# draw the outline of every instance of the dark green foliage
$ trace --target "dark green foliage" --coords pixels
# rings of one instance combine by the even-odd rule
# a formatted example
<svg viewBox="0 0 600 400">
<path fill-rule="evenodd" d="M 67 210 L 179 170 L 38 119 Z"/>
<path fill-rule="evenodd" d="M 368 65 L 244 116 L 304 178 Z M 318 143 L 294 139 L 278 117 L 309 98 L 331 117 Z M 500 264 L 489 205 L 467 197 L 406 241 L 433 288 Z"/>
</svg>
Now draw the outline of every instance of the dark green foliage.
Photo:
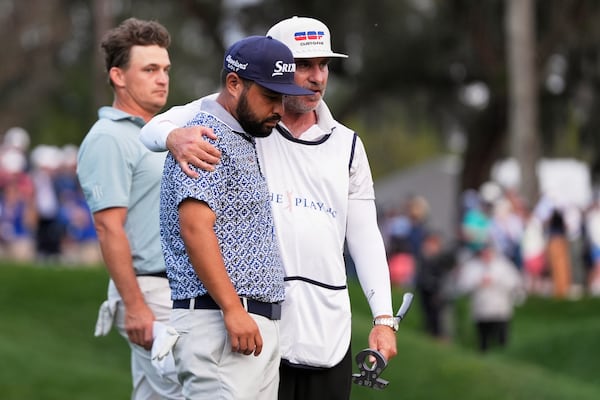
<svg viewBox="0 0 600 400">
<path fill-rule="evenodd" d="M 130 16 L 160 20 L 172 33 L 171 55 L 173 66 L 169 106 L 181 104 L 216 90 L 223 50 L 241 35 L 262 34 L 275 22 L 294 15 L 320 18 L 331 28 L 334 48 L 351 56 L 347 60 L 333 60 L 327 99 L 334 113 L 341 121 L 354 124 L 369 141 L 381 143 L 368 148 L 376 178 L 442 151 L 450 133 L 459 131 L 468 137 L 468 146 L 464 153 L 463 187 L 475 187 L 488 178 L 489 168 L 496 159 L 507 155 L 507 114 L 508 110 L 504 2 L 499 0 L 481 1 L 451 0 L 379 0 L 368 4 L 359 0 L 346 1 L 342 7 L 336 2 L 290 0 L 234 1 L 190 0 L 173 1 L 155 0 L 105 1 L 63 0 L 10 1 L 0 11 L 0 33 L 7 38 L 3 54 L 6 61 L 0 71 L 0 135 L 11 126 L 21 125 L 31 133 L 33 144 L 78 144 L 95 119 L 97 105 L 111 103 L 111 95 L 101 70 L 95 33 L 97 26 L 112 26 Z M 553 157 L 577 157 L 589 163 L 595 176 L 600 171 L 599 142 L 598 91 L 600 87 L 599 60 L 597 55 L 599 2 L 592 0 L 569 1 L 545 0 L 536 2 L 536 59 L 542 155 Z M 489 106 L 480 109 L 467 106 L 460 99 L 461 87 L 479 81 L 490 89 Z M 398 134 L 412 138 L 433 137 L 440 143 L 421 155 L 421 149 L 390 147 L 384 137 Z M 549 92 L 546 82 L 556 56 L 565 61 L 564 88 L 561 92 Z M 113 8 L 104 21 L 95 4 Z M 406 160 L 406 152 L 419 155 L 418 160 Z M 410 127 L 403 131 L 389 130 L 390 126 Z M 398 113 L 386 112 L 391 105 Z M 413 125 L 427 129 L 409 129 Z"/>
</svg>

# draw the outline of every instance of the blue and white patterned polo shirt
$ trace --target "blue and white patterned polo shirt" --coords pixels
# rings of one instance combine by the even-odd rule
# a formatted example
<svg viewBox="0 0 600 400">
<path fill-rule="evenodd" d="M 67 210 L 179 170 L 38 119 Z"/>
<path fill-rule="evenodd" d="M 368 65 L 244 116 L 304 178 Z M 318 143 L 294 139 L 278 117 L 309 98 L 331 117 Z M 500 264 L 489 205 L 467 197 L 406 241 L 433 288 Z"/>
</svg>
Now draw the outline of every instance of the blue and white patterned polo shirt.
<svg viewBox="0 0 600 400">
<path fill-rule="evenodd" d="M 213 173 L 196 169 L 201 176 L 197 179 L 188 177 L 181 169 L 171 154 L 167 155 L 161 187 L 160 212 L 160 229 L 162 246 L 173 299 L 185 299 L 207 294 L 207 290 L 199 279 L 191 264 L 181 235 L 178 208 L 179 204 L 186 199 L 191 198 L 206 202 L 216 215 L 215 230 L 227 272 L 238 294 L 246 297 L 265 302 L 276 302 L 284 300 L 283 267 L 276 238 L 267 183 L 261 172 L 256 152 L 254 139 L 245 133 L 236 120 L 214 100 L 203 101 L 203 110 L 187 126 L 202 125 L 213 129 L 218 139 L 212 142 L 222 152 L 221 160 Z"/>
</svg>

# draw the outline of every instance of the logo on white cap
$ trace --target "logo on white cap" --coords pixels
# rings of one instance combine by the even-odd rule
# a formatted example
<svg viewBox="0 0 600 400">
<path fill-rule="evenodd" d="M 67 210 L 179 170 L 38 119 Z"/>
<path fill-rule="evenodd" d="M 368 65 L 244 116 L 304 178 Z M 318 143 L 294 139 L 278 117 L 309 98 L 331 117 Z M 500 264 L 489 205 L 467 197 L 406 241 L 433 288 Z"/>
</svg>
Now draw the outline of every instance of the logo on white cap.
<svg viewBox="0 0 600 400">
<path fill-rule="evenodd" d="M 297 41 L 318 40 L 322 39 L 325 35 L 325 31 L 300 31 L 294 33 L 294 39 Z"/>
</svg>

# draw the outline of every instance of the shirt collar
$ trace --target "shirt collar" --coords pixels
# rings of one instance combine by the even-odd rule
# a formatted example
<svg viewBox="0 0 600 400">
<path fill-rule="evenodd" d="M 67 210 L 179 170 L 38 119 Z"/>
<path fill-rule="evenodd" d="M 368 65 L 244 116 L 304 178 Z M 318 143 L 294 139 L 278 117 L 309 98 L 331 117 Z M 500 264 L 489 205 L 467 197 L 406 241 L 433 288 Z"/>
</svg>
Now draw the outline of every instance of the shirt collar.
<svg viewBox="0 0 600 400">
<path fill-rule="evenodd" d="M 98 114 L 99 118 L 109 119 L 113 121 L 128 120 L 137 125 L 141 127 L 145 125 L 145 121 L 140 117 L 129 114 L 119 109 L 109 106 L 105 106 L 98 109 Z"/>
<path fill-rule="evenodd" d="M 336 125 L 336 122 L 331 113 L 328 107 L 325 102 L 321 100 L 315 109 L 317 117 L 317 124 L 324 132 L 331 133 L 334 129 Z"/>
<path fill-rule="evenodd" d="M 294 140 L 319 143 L 325 140 L 334 130 L 336 126 L 336 122 L 326 104 L 322 99 L 318 104 L 314 111 L 317 119 L 316 123 L 303 132 L 299 138 Z M 277 127 L 280 133 L 293 139 L 293 136 L 283 122 L 280 122 Z"/>
<path fill-rule="evenodd" d="M 202 101 L 200 107 L 201 111 L 211 114 L 229 127 L 233 131 L 252 141 L 254 137 L 246 132 L 244 130 L 236 119 L 219 103 L 216 100 L 218 96 L 217 94 L 212 94 L 214 95 L 206 96 Z"/>
</svg>

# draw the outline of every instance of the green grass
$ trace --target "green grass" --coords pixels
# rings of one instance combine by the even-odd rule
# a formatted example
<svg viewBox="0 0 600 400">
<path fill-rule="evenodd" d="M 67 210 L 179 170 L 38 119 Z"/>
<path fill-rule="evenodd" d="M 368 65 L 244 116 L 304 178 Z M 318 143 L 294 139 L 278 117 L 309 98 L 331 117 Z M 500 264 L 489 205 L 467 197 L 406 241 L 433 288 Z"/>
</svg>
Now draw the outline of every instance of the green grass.
<svg viewBox="0 0 600 400">
<path fill-rule="evenodd" d="M 129 359 L 128 348 L 125 342 L 114 332 L 107 337 L 95 338 L 93 334 L 98 306 L 106 296 L 107 274 L 102 268 L 76 270 L 53 267 L 14 267 L 2 265 L 0 269 L 0 280 L 2 287 L 0 294 L 0 398 L 8 400 L 43 399 L 126 399 L 130 390 Z"/>
<path fill-rule="evenodd" d="M 583 299 L 579 301 L 560 301 L 548 299 L 532 298 L 518 308 L 511 326 L 511 335 L 508 347 L 504 349 L 496 349 L 483 355 L 476 351 L 474 328 L 468 315 L 468 302 L 464 299 L 458 300 L 454 307 L 456 337 L 452 344 L 435 341 L 423 335 L 421 329 L 421 316 L 418 301 L 414 301 L 398 332 L 398 354 L 388 365 L 382 375 L 390 382 L 387 389 L 379 391 L 354 386 L 352 399 L 478 399 L 521 400 L 600 399 L 600 377 L 597 372 L 600 368 L 600 319 L 597 315 L 600 304 L 600 299 Z M 357 285 L 352 285 L 351 290 L 353 309 L 353 353 L 367 346 L 367 336 L 370 328 L 371 320 L 366 303 Z M 396 308 L 400 305 L 403 290 L 394 289 L 394 303 Z"/>
<path fill-rule="evenodd" d="M 402 323 L 398 336 L 398 356 L 390 362 L 381 377 L 391 382 L 386 390 L 379 391 L 353 386 L 352 399 L 503 399 L 517 400 L 524 399 L 600 399 L 600 339 L 600 318 L 596 317 L 600 304 L 599 299 L 585 299 L 575 302 L 544 299 L 529 299 L 525 305 L 519 308 L 512 326 L 509 348 L 482 355 L 475 351 L 473 330 L 467 315 L 465 301 L 459 301 L 455 307 L 457 336 L 453 344 L 436 342 L 423 335 L 420 329 L 420 312 L 417 301 Z M 107 275 L 103 268 L 67 269 L 56 266 L 39 267 L 0 265 L 0 360 L 0 400 L 127 399 L 130 393 L 129 352 L 127 345 L 114 331 L 107 337 L 95 338 L 93 332 L 99 303 L 105 298 Z M 353 354 L 366 347 L 371 320 L 365 301 L 357 285 L 353 281 L 351 288 L 353 303 Z M 402 291 L 394 290 L 394 306 L 400 305 Z"/>
</svg>

